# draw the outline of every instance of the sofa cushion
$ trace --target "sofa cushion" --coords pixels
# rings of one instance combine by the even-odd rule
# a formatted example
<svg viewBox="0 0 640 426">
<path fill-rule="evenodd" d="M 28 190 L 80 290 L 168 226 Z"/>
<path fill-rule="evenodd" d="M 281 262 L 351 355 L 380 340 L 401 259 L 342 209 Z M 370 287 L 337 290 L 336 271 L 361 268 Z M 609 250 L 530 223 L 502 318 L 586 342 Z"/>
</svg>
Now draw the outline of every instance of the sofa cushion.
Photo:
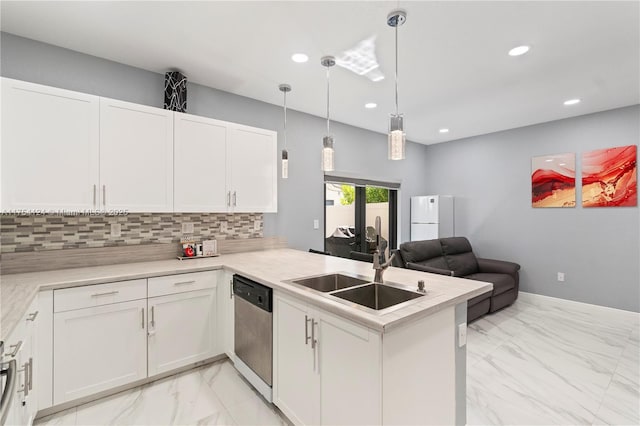
<svg viewBox="0 0 640 426">
<path fill-rule="evenodd" d="M 442 248 L 439 240 L 427 240 L 407 242 L 400 245 L 400 252 L 405 263 L 415 263 L 442 269 L 449 269 L 449 268 L 443 256 Z"/>
<path fill-rule="evenodd" d="M 484 300 L 489 299 L 492 295 L 492 291 L 488 291 L 486 292 L 481 294 L 468 300 L 467 305 L 469 307 L 481 302 Z"/>
<path fill-rule="evenodd" d="M 493 290 L 492 295 L 495 296 L 511 290 L 515 288 L 515 282 L 512 276 L 506 274 L 494 273 L 477 273 L 470 275 L 466 276 L 465 278 L 475 280 L 493 283 Z"/>
<path fill-rule="evenodd" d="M 448 269 L 453 270 L 455 276 L 460 276 L 464 277 L 478 272 L 478 263 L 468 240 L 464 237 L 440 238 L 442 249 L 448 265 Z"/>
</svg>

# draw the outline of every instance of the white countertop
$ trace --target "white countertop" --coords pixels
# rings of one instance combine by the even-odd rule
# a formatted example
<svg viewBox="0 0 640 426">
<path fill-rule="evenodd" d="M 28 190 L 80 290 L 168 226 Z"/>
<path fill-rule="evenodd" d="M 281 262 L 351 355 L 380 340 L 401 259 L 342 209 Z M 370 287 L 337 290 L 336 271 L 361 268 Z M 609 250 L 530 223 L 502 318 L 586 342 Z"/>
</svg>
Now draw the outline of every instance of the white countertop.
<svg viewBox="0 0 640 426">
<path fill-rule="evenodd" d="M 13 330 L 35 296 L 41 290 L 56 289 L 149 277 L 219 269 L 224 269 L 239 273 L 274 289 L 297 296 L 307 302 L 376 330 L 387 331 L 399 325 L 434 313 L 449 306 L 456 305 L 492 289 L 491 283 L 463 279 L 391 267 L 385 273 L 384 280 L 405 285 L 408 289 L 416 290 L 418 280 L 424 280 L 428 294 L 416 302 L 394 311 L 380 314 L 364 311 L 333 300 L 315 291 L 288 284 L 283 281 L 309 276 L 338 272 L 362 275 L 372 279 L 374 274 L 371 264 L 352 260 L 289 249 L 272 250 L 232 254 L 211 258 L 183 260 L 168 260 L 18 274 L 0 276 L 0 339 L 5 339 Z"/>
</svg>

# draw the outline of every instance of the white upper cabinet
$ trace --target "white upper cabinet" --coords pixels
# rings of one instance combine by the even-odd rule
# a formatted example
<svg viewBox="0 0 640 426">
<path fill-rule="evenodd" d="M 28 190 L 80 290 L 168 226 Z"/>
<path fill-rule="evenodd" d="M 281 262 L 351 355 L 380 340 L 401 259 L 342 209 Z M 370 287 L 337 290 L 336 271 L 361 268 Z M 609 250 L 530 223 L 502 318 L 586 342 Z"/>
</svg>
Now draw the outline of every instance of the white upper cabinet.
<svg viewBox="0 0 640 426">
<path fill-rule="evenodd" d="M 2 78 L 2 209 L 43 209 L 47 210 L 70 209 L 80 210 L 96 208 L 99 179 L 98 173 L 99 121 L 99 97 L 10 79 Z"/>
<path fill-rule="evenodd" d="M 100 193 L 103 209 L 121 209 L 137 212 L 173 212 L 173 112 L 162 109 L 109 99 L 100 98 L 100 170 L 101 184 Z"/>
<path fill-rule="evenodd" d="M 227 178 L 229 182 L 228 188 L 231 192 L 231 209 L 235 212 L 277 212 L 277 133 L 272 131 L 233 124 L 230 129 L 230 142 L 228 146 Z"/>
<path fill-rule="evenodd" d="M 228 193 L 226 186 L 227 123 L 220 121 L 202 117 L 180 113 L 175 113 L 174 118 L 174 211 L 179 212 L 226 212 L 228 205 Z"/>
</svg>

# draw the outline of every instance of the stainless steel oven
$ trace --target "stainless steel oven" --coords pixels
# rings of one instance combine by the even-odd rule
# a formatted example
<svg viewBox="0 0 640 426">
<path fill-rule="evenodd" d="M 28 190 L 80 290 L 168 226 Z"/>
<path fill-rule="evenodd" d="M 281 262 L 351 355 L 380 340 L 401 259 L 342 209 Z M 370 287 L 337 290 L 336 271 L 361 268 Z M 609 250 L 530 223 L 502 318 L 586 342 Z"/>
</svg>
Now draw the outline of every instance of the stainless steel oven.
<svg viewBox="0 0 640 426">
<path fill-rule="evenodd" d="M 0 394 L 1 392 L 0 401 L 0 425 L 5 426 L 10 411 L 13 404 L 13 398 L 16 392 L 15 391 L 17 379 L 17 363 L 15 359 L 5 362 L 1 362 L 3 355 L 3 351 L 4 347 L 3 342 L 0 342 Z"/>
<path fill-rule="evenodd" d="M 273 350 L 272 313 L 272 289 L 240 275 L 236 274 L 233 278 L 234 306 L 235 310 L 234 317 L 234 348 L 236 357 L 235 364 L 236 369 L 262 394 L 267 401 L 272 402 L 272 354 Z"/>
</svg>

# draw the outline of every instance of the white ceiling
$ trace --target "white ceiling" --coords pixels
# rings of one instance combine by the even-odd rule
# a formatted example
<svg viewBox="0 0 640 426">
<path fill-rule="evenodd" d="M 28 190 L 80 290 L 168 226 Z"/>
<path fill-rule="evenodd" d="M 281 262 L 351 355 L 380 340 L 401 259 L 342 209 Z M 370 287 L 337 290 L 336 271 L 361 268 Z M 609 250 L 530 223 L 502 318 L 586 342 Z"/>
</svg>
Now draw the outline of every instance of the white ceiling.
<svg viewBox="0 0 640 426">
<path fill-rule="evenodd" d="M 640 103 L 640 11 L 638 2 L 518 2 L 399 2 L 407 12 L 407 23 L 400 28 L 400 111 L 405 113 L 405 125 L 408 139 L 429 144 Z M 394 110 L 393 98 L 394 32 L 386 24 L 386 15 L 399 3 L 375 1 L 221 2 L 25 2 L 1 1 L 1 30 L 160 73 L 172 68 L 182 70 L 190 81 L 279 105 L 283 100 L 277 84 L 285 82 L 294 86 L 287 100 L 291 108 L 319 116 L 325 115 L 325 69 L 319 64 L 322 55 L 336 55 L 371 35 L 377 36 L 376 55 L 387 78 L 377 83 L 338 67 L 332 68 L 332 119 L 379 132 L 386 132 L 388 114 Z M 507 56 L 508 49 L 521 44 L 532 45 L 530 53 L 520 57 Z M 289 57 L 298 51 L 308 54 L 311 61 L 297 65 Z M 564 99 L 581 98 L 582 103 L 569 107 L 563 105 Z M 362 106 L 367 102 L 377 102 L 378 108 L 370 111 Z M 447 135 L 437 132 L 443 126 L 452 130 Z"/>
</svg>

